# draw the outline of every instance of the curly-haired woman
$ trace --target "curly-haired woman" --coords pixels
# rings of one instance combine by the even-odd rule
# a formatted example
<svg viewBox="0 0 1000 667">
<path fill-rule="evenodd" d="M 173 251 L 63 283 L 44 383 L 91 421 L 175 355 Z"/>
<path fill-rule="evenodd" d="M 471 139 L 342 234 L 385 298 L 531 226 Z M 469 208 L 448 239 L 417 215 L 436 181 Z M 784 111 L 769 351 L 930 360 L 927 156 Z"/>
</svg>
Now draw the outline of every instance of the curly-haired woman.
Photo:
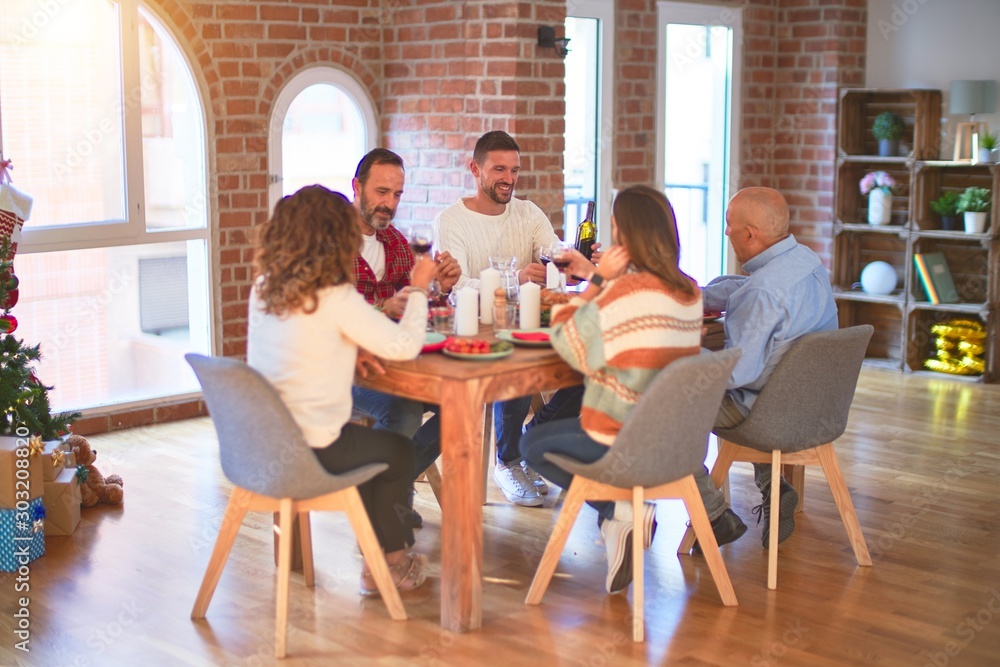
<svg viewBox="0 0 1000 667">
<path fill-rule="evenodd" d="M 248 335 L 248 362 L 275 386 L 322 465 L 331 473 L 342 473 L 370 463 L 387 463 L 390 468 L 357 488 L 399 589 L 413 589 L 425 581 L 425 556 L 406 552 L 414 541 L 413 531 L 399 520 L 395 508 L 406 507 L 414 461 L 414 445 L 408 438 L 386 430 L 373 430 L 349 422 L 352 409 L 351 389 L 359 346 L 385 359 L 411 359 L 418 355 L 424 342 L 427 317 L 427 289 L 437 267 L 431 259 L 418 259 L 411 273 L 412 290 L 402 318 L 397 324 L 370 306 L 354 287 L 353 257 L 359 252 L 361 242 L 355 207 L 342 195 L 314 184 L 280 200 L 270 220 L 260 227 L 255 262 L 257 278 L 251 290 Z M 362 570 L 361 595 L 378 594 L 366 562 Z"/>
</svg>

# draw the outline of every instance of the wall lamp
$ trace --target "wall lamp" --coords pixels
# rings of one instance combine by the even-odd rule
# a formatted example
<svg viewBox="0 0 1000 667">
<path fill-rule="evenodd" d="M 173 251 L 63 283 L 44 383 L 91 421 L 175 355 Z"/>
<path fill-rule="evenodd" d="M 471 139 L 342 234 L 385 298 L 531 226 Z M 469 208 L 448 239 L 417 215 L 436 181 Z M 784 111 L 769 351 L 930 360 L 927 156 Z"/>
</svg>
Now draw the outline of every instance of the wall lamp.
<svg viewBox="0 0 1000 667">
<path fill-rule="evenodd" d="M 555 28 L 550 26 L 540 26 L 538 29 L 538 42 L 537 46 L 541 47 L 554 48 L 556 52 L 561 58 L 565 58 L 569 52 L 568 45 L 571 39 L 564 37 L 556 38 L 555 33 Z"/>
</svg>

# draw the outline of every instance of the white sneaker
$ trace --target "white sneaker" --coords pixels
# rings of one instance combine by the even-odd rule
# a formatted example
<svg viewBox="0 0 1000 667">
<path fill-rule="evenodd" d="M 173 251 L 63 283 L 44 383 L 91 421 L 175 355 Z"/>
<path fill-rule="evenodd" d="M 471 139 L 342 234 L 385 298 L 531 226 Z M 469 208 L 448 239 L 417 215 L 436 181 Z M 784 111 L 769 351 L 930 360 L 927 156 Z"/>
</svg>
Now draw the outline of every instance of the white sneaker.
<svg viewBox="0 0 1000 667">
<path fill-rule="evenodd" d="M 601 534 L 604 541 L 608 565 L 606 581 L 606 590 L 611 594 L 621 592 L 627 589 L 633 578 L 632 565 L 632 526 L 631 522 L 613 519 L 603 521 L 601 528 Z"/>
<path fill-rule="evenodd" d="M 527 478 L 522 467 L 518 463 L 510 467 L 498 460 L 494 468 L 493 476 L 495 481 L 509 502 L 522 506 L 534 507 L 543 505 L 543 500 L 533 485 Z"/>
<path fill-rule="evenodd" d="M 647 500 L 644 504 L 644 508 L 642 524 L 643 530 L 643 543 L 644 549 L 649 549 L 655 536 L 656 531 L 658 524 L 656 520 L 656 504 Z M 630 501 L 616 501 L 613 516 L 615 520 L 623 521 L 629 523 L 633 523 L 633 515 L 632 506 Z"/>
<path fill-rule="evenodd" d="M 526 461 L 522 459 L 521 466 L 528 481 L 532 483 L 537 492 L 542 495 L 547 495 L 549 491 L 549 488 L 543 478 L 538 473 L 528 466 Z"/>
</svg>

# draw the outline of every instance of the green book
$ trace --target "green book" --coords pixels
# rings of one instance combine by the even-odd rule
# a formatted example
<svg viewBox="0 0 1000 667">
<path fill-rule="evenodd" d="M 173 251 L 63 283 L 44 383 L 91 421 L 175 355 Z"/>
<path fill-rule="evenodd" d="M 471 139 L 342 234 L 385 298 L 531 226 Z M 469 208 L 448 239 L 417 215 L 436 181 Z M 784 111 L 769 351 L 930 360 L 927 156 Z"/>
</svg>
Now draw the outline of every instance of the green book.
<svg viewBox="0 0 1000 667">
<path fill-rule="evenodd" d="M 946 303 L 959 303 L 959 298 L 945 256 L 940 252 L 914 254 L 914 263 L 922 286 L 929 302 L 933 304 Z"/>
</svg>

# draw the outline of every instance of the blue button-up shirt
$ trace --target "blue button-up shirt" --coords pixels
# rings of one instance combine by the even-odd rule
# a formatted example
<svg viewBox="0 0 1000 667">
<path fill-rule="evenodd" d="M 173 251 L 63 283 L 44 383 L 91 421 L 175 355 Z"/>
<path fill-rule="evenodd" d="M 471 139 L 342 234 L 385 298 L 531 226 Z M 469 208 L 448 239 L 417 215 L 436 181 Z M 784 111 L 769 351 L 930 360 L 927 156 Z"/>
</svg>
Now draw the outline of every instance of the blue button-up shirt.
<svg viewBox="0 0 1000 667">
<path fill-rule="evenodd" d="M 725 326 L 726 347 L 742 347 L 742 355 L 733 372 L 727 391 L 744 412 L 748 413 L 771 373 L 791 344 L 800 337 L 808 333 L 838 328 L 837 308 L 833 296 L 828 272 L 816 254 L 790 235 L 743 264 L 748 276 L 721 276 L 711 281 L 703 290 L 704 305 L 707 312 L 726 311 Z"/>
</svg>

